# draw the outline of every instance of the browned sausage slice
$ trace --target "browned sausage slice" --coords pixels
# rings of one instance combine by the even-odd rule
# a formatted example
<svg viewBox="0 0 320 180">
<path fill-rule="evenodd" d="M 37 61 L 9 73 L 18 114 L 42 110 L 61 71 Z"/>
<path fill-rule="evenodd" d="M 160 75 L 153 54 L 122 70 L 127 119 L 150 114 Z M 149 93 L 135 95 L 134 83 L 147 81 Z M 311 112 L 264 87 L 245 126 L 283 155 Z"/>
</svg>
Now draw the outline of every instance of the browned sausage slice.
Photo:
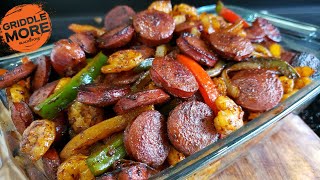
<svg viewBox="0 0 320 180">
<path fill-rule="evenodd" d="M 86 65 L 86 58 L 85 53 L 78 44 L 70 41 L 66 39 L 62 39 L 55 43 L 55 44 L 51 53 L 51 62 L 54 69 L 60 76 L 71 76 L 75 74 L 80 70 Z"/>
<path fill-rule="evenodd" d="M 241 36 L 226 32 L 220 31 L 218 32 L 212 33 L 210 36 L 210 42 L 214 50 L 219 54 L 224 57 L 228 59 L 234 59 L 232 60 L 240 61 L 248 57 L 253 51 L 253 47 L 251 43 L 248 39 L 241 37 Z"/>
<path fill-rule="evenodd" d="M 105 173 L 100 176 L 96 177 L 96 180 L 117 180 L 117 178 L 118 172 L 109 172 Z"/>
<path fill-rule="evenodd" d="M 31 110 L 27 104 L 25 102 L 21 101 L 22 102 L 13 102 L 10 107 L 11 113 L 11 117 L 14 124 L 18 132 L 22 135 L 24 131 L 32 122 L 34 118 Z"/>
<path fill-rule="evenodd" d="M 297 52 L 294 52 L 288 51 L 284 49 L 282 49 L 281 52 L 281 59 L 289 63 L 290 64 L 292 63 L 293 59 L 297 54 Z"/>
<path fill-rule="evenodd" d="M 175 28 L 174 32 L 179 35 L 181 35 L 183 33 L 188 32 L 186 33 L 191 33 L 192 28 L 196 28 L 200 31 L 204 30 L 203 29 L 202 23 L 199 21 L 187 21 L 189 22 L 185 22 L 177 25 Z"/>
<path fill-rule="evenodd" d="M 247 35 L 245 36 L 252 42 L 259 43 L 263 41 L 265 36 L 266 36 L 266 35 L 263 29 L 258 25 L 257 25 L 256 21 L 254 22 L 253 22 L 251 27 L 246 29 L 245 31 Z"/>
<path fill-rule="evenodd" d="M 42 102 L 50 96 L 53 92 L 55 88 L 58 83 L 58 80 L 50 83 L 49 83 L 35 91 L 33 93 L 30 97 L 29 99 L 29 103 L 28 103 L 31 108 L 33 108 Z"/>
<path fill-rule="evenodd" d="M 173 18 L 169 15 L 163 12 L 155 10 L 146 10 L 137 14 L 133 19 L 133 23 L 135 31 L 137 32 L 142 42 L 147 45 L 151 46 L 155 46 L 169 42 L 171 39 L 175 28 L 175 24 Z"/>
<path fill-rule="evenodd" d="M 187 33 L 182 34 L 177 40 L 177 45 L 181 51 L 191 57 L 195 60 L 201 64 L 211 67 L 213 67 L 217 61 L 218 59 L 216 55 L 212 52 L 209 49 L 205 42 L 200 39 L 201 38 L 196 37 L 191 34 Z"/>
<path fill-rule="evenodd" d="M 88 33 L 78 33 L 71 35 L 69 38 L 72 42 L 77 43 L 82 49 L 84 51 L 89 54 L 94 54 L 98 51 L 97 50 L 96 44 L 94 36 Z"/>
<path fill-rule="evenodd" d="M 195 78 L 191 72 L 185 67 L 177 61 L 169 57 L 164 58 L 162 57 L 158 57 L 153 60 L 152 66 L 150 70 L 150 75 L 153 81 L 158 86 L 162 87 L 171 94 L 178 97 L 185 98 L 191 97 L 198 89 L 198 84 Z"/>
<path fill-rule="evenodd" d="M 122 6 L 117 6 L 112 9 L 106 14 L 104 22 L 104 27 L 105 27 L 107 31 L 109 31 L 118 27 L 122 25 L 126 25 L 131 24 L 132 17 L 135 15 L 135 11 L 130 7 L 125 5 L 120 5 Z"/>
<path fill-rule="evenodd" d="M 47 176 L 50 180 L 54 180 L 57 179 L 57 175 L 56 177 L 58 167 L 60 166 L 61 162 L 60 158 L 57 151 L 55 149 L 51 148 L 43 155 L 42 159 L 43 165 L 43 167 L 45 172 Z"/>
<path fill-rule="evenodd" d="M 126 179 L 139 180 L 148 179 L 149 177 L 149 175 L 148 170 L 146 165 L 141 163 L 137 163 L 137 164 L 126 167 L 121 169 L 121 170 L 118 175 L 118 179 L 124 180 Z"/>
<path fill-rule="evenodd" d="M 164 118 L 162 116 L 158 111 L 150 110 L 152 111 L 147 111 L 142 113 L 126 128 L 124 136 L 124 142 L 125 148 L 129 151 L 131 156 L 138 161 L 145 163 L 153 167 L 157 167 L 164 163 L 169 151 L 169 144 L 166 135 L 166 130 Z"/>
<path fill-rule="evenodd" d="M 124 96 L 130 92 L 130 88 L 128 86 L 111 88 L 103 85 L 87 85 L 80 88 L 77 97 L 77 101 L 81 102 L 82 103 L 94 106 L 103 107 L 116 103 L 120 98 Z"/>
<path fill-rule="evenodd" d="M 235 100 L 237 104 L 251 111 L 260 112 L 269 110 L 274 107 L 279 103 L 281 99 L 283 94 L 283 90 L 282 85 L 280 81 L 275 74 L 270 71 L 264 70 L 243 70 L 236 73 L 231 79 L 234 84 L 239 87 L 240 91 L 240 96 Z"/>
<path fill-rule="evenodd" d="M 167 128 L 169 139 L 176 149 L 186 155 L 190 155 L 198 151 L 214 142 L 218 141 L 218 134 L 215 129 L 213 123 L 214 115 L 212 111 L 209 106 L 204 103 L 197 101 L 191 101 L 180 104 L 170 113 L 167 123 Z"/>
<path fill-rule="evenodd" d="M 47 56 L 41 56 L 37 58 L 37 68 L 34 74 L 32 81 L 32 89 L 35 90 L 36 90 L 44 86 L 48 82 L 51 71 L 51 65 L 50 58 Z"/>
<path fill-rule="evenodd" d="M 130 25 L 123 25 L 125 26 L 121 26 L 103 34 L 98 40 L 99 46 L 101 48 L 109 49 L 122 47 L 130 42 L 134 34 L 134 30 L 132 26 Z"/>
<path fill-rule="evenodd" d="M 149 166 L 143 163 L 136 162 L 129 160 L 122 160 L 124 159 L 116 161 L 113 165 L 114 167 L 112 172 L 108 172 L 95 179 L 100 180 L 145 180 L 158 172 Z"/>
<path fill-rule="evenodd" d="M 138 107 L 150 105 L 155 104 L 160 104 L 165 102 L 170 99 L 170 96 L 160 89 L 155 89 L 151 90 L 148 90 L 136 93 L 137 94 L 128 95 L 120 99 L 116 104 L 114 108 L 115 112 L 118 114 L 123 114 L 133 109 Z"/>
<path fill-rule="evenodd" d="M 68 128 L 69 124 L 66 117 L 65 113 L 60 113 L 58 116 L 53 119 L 53 120 L 55 123 L 56 134 L 54 142 L 54 144 L 59 146 L 60 147 L 61 147 L 66 139 L 64 138 L 65 136 L 68 132 Z"/>
<path fill-rule="evenodd" d="M 269 21 L 263 18 L 259 18 L 259 16 L 255 21 L 264 31 L 267 37 L 271 40 L 276 42 L 280 42 L 281 41 L 281 37 L 279 29 L 271 24 Z"/>
<path fill-rule="evenodd" d="M 279 42 L 281 41 L 281 37 L 279 29 L 271 24 L 269 21 L 263 18 L 258 17 L 252 24 L 252 25 L 250 28 L 246 29 L 247 37 L 248 38 L 252 41 L 255 42 L 259 42 L 263 41 L 265 36 L 271 40 L 275 42 Z"/>
<path fill-rule="evenodd" d="M 30 75 L 36 68 L 36 65 L 30 61 L 15 68 L 11 71 L 6 72 L 6 73 L 1 76 L 0 77 L 0 89 L 2 89 L 13 85 L 23 79 Z"/>
<path fill-rule="evenodd" d="M 154 56 L 155 52 L 155 50 L 154 49 L 144 45 L 139 45 L 141 46 L 134 46 L 130 48 L 133 49 L 141 53 L 143 57 L 143 59 L 144 59 Z"/>
<path fill-rule="evenodd" d="M 141 74 L 142 73 L 137 73 L 132 70 L 128 71 L 127 71 L 119 73 L 110 73 L 105 75 L 104 83 L 111 87 L 112 86 L 119 86 L 128 85 L 133 83 L 137 80 L 138 80 Z"/>
</svg>

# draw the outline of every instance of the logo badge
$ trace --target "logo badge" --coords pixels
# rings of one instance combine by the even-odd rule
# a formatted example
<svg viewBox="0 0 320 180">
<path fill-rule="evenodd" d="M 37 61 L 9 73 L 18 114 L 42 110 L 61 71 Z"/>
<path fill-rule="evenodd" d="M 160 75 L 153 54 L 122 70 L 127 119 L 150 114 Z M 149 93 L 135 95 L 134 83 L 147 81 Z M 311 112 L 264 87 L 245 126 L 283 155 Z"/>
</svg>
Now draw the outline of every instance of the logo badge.
<svg viewBox="0 0 320 180">
<path fill-rule="evenodd" d="M 33 51 L 38 49 L 47 42 L 51 35 L 52 29 L 51 22 L 48 13 L 42 9 L 42 6 L 38 4 L 24 4 L 15 7 L 8 11 L 4 17 L 1 22 L 1 31 L 2 41 L 6 43 L 14 50 L 21 52 L 28 52 Z"/>
</svg>

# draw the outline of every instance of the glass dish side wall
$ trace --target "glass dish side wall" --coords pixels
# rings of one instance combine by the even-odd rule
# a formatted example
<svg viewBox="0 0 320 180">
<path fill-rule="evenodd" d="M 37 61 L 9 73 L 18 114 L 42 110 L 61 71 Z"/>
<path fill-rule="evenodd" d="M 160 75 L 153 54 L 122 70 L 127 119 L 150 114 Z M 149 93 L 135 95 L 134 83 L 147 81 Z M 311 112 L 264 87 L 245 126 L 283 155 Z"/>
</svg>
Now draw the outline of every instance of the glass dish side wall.
<svg viewBox="0 0 320 180">
<path fill-rule="evenodd" d="M 272 134 L 276 130 L 272 130 L 271 133 L 267 133 L 267 130 L 278 126 L 280 120 L 290 113 L 303 107 L 310 103 L 320 92 L 320 77 L 314 79 L 313 83 L 303 89 L 273 109 L 265 113 L 230 135 L 226 138 L 208 146 L 202 150 L 188 157 L 183 161 L 174 166 L 159 173 L 152 178 L 155 179 L 181 179 L 187 177 L 193 179 L 193 175 L 199 175 L 199 172 L 203 171 L 207 173 L 216 173 L 222 170 L 243 153 L 251 146 L 262 139 L 266 135 Z M 273 24 L 277 26 L 280 30 L 283 38 L 281 45 L 288 49 L 289 49 L 299 52 L 305 52 L 312 53 L 320 59 L 320 27 L 313 25 L 304 23 L 265 13 L 261 13 L 234 6 L 227 6 L 250 22 L 253 22 L 255 18 L 260 17 L 267 19 Z M 198 8 L 198 13 L 205 12 L 214 13 L 215 9 L 215 5 L 211 5 Z M 214 169 L 208 170 L 207 166 L 210 166 Z M 234 153 L 235 149 L 241 149 L 235 153 Z"/>
<path fill-rule="evenodd" d="M 159 178 L 162 179 L 177 179 L 192 175 L 210 164 L 216 163 L 216 169 L 212 169 L 219 171 L 221 170 L 242 154 L 230 154 L 234 149 L 245 148 L 250 148 L 256 142 L 260 140 L 263 136 L 256 137 L 273 126 L 277 126 L 277 122 L 296 109 L 306 104 L 320 92 L 320 79 L 315 79 L 312 83 L 272 110 L 264 114 L 260 117 L 250 122 L 245 126 L 224 139 L 207 147 L 182 161 L 175 166 L 167 169 L 154 176 L 153 179 Z M 290 49 L 298 51 L 304 51 L 313 53 L 319 58 L 320 48 L 319 37 L 319 27 L 290 20 L 280 17 L 272 15 L 260 13 L 233 6 L 228 6 L 249 21 L 253 21 L 257 17 L 261 16 L 267 19 L 280 28 L 283 37 L 283 41 L 282 45 Z M 24 173 L 20 171 L 22 167 L 17 167 L 15 161 L 12 155 L 12 150 L 4 148 L 1 151 L 2 168 L 0 170 L 0 177 L 15 177 L 15 179 L 25 179 Z M 41 55 L 50 53 L 52 45 L 48 45 L 35 52 L 24 54 L 17 54 L 6 57 L 0 58 L 0 68 L 12 68 L 19 64 L 22 56 L 27 56 L 33 59 Z M 5 119 L 0 118 L 1 126 L 0 137 L 1 147 L 8 147 L 8 142 L 6 132 L 12 130 L 13 125 L 6 115 Z M 198 8 L 199 12 L 214 12 L 215 6 L 207 6 Z M 6 99 L 3 93 L 0 93 L 0 97 L 3 103 L 6 104 Z M 228 159 L 219 162 L 223 156 Z M 0 112 L 7 111 L 3 106 Z M 42 172 L 40 167 L 38 174 Z"/>
</svg>

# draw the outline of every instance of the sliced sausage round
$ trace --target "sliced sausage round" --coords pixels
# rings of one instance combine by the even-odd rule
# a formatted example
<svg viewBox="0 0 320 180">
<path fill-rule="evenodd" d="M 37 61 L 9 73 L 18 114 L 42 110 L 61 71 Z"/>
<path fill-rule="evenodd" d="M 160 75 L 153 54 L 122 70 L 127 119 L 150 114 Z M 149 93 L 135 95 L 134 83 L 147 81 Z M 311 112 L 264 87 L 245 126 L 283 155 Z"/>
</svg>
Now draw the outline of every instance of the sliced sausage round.
<svg viewBox="0 0 320 180">
<path fill-rule="evenodd" d="M 14 124 L 18 132 L 22 135 L 24 131 L 32 122 L 34 118 L 31 110 L 27 104 L 25 102 L 21 101 L 22 102 L 13 102 L 10 107 L 11 113 L 11 117 Z"/>
<path fill-rule="evenodd" d="M 291 64 L 294 58 L 297 54 L 297 52 L 288 51 L 283 49 L 281 51 L 281 59 L 289 63 L 290 64 Z"/>
<path fill-rule="evenodd" d="M 66 39 L 62 39 L 55 43 L 51 53 L 51 62 L 54 69 L 60 76 L 71 76 L 75 74 L 83 68 L 86 64 L 86 58 L 85 53 L 78 44 L 70 41 Z"/>
<path fill-rule="evenodd" d="M 82 49 L 84 51 L 89 54 L 94 54 L 98 51 L 97 50 L 96 44 L 94 36 L 88 33 L 78 33 L 71 35 L 69 38 L 72 42 L 77 43 Z"/>
<path fill-rule="evenodd" d="M 186 33 L 191 33 L 192 28 L 196 28 L 200 31 L 204 30 L 203 29 L 202 23 L 199 21 L 188 21 L 177 25 L 175 28 L 174 32 L 179 35 L 181 35 L 183 33 L 188 32 Z"/>
<path fill-rule="evenodd" d="M 234 75 L 231 79 L 233 84 L 239 87 L 240 91 L 240 96 L 234 101 L 238 104 L 244 108 L 256 112 L 261 112 L 269 110 L 277 105 L 280 101 L 282 97 L 283 93 L 283 89 L 282 85 L 280 81 L 275 74 L 267 70 L 262 69 L 260 70 L 243 70 L 236 73 Z"/>
<path fill-rule="evenodd" d="M 146 10 L 137 14 L 133 19 L 133 23 L 135 31 L 137 32 L 142 42 L 147 45 L 151 46 L 155 46 L 169 42 L 171 39 L 175 28 L 175 24 L 173 18 L 169 15 L 163 12 L 155 10 Z"/>
<path fill-rule="evenodd" d="M 62 143 L 66 143 L 64 141 L 68 140 L 64 137 L 68 134 L 68 128 L 69 124 L 66 116 L 65 113 L 61 112 L 58 116 L 53 119 L 53 120 L 55 123 L 56 135 L 54 143 L 54 145 L 59 145 L 57 146 L 61 147 L 61 145 L 65 145 Z"/>
<path fill-rule="evenodd" d="M 226 58 L 238 61 L 240 61 L 250 56 L 254 49 L 250 41 L 247 39 L 238 35 L 226 32 L 220 31 L 218 32 L 212 33 L 210 36 L 210 42 L 213 48 L 217 53 Z"/>
<path fill-rule="evenodd" d="M 100 49 L 101 48 L 109 49 L 122 47 L 130 42 L 134 34 L 134 30 L 132 26 L 130 25 L 124 25 L 107 32 L 100 37 L 99 37 L 98 41 Z"/>
<path fill-rule="evenodd" d="M 275 42 L 279 42 L 281 41 L 281 37 L 279 29 L 271 24 L 269 21 L 263 18 L 258 17 L 252 24 L 252 25 L 250 28 L 246 29 L 247 37 L 249 39 L 253 42 L 261 42 L 263 41 L 265 36 L 271 40 Z"/>
<path fill-rule="evenodd" d="M 209 49 L 205 42 L 203 41 L 199 38 L 188 33 L 184 33 L 184 34 L 180 36 L 177 40 L 177 45 L 181 51 L 191 57 L 195 60 L 201 64 L 211 67 L 213 67 L 217 61 L 218 59 L 216 55 L 212 52 Z"/>
<path fill-rule="evenodd" d="M 155 55 L 155 51 L 154 49 L 144 45 L 139 45 L 141 46 L 132 46 L 131 49 L 135 50 L 141 53 L 143 57 L 143 59 L 145 59 L 151 57 Z"/>
<path fill-rule="evenodd" d="M 279 29 L 271 24 L 269 21 L 263 18 L 258 17 L 255 21 L 259 27 L 263 29 L 267 37 L 271 40 L 275 42 L 279 42 L 281 41 L 281 37 Z"/>
<path fill-rule="evenodd" d="M 27 77 L 35 70 L 37 66 L 32 62 L 31 61 L 24 64 L 22 64 L 12 70 L 7 72 L 1 76 L 0 77 L 0 89 L 2 89 L 11 86 L 15 84 L 21 80 Z"/>
<path fill-rule="evenodd" d="M 34 74 L 32 81 L 32 88 L 34 91 L 44 86 L 48 82 L 51 71 L 51 65 L 50 58 L 47 56 L 41 56 L 37 58 L 37 68 Z"/>
<path fill-rule="evenodd" d="M 121 86 L 128 85 L 133 83 L 137 80 L 138 80 L 141 74 L 142 73 L 137 73 L 132 70 L 128 71 L 127 71 L 119 73 L 110 73 L 105 75 L 103 83 L 110 87 L 113 86 Z"/>
<path fill-rule="evenodd" d="M 198 89 L 199 87 L 197 82 L 195 78 L 191 72 L 185 67 L 177 61 L 169 57 L 163 58 L 165 57 L 158 57 L 153 60 L 152 66 L 150 69 L 150 74 L 151 78 L 156 85 L 162 87 L 171 94 L 178 97 L 184 98 L 188 98 L 192 96 Z"/>
<path fill-rule="evenodd" d="M 121 6 L 117 6 L 110 10 L 105 16 L 104 22 L 104 26 L 107 31 L 109 31 L 118 27 L 122 25 L 127 25 L 131 24 L 132 18 L 136 13 L 135 12 L 131 7 L 124 5 L 119 5 Z"/>
<path fill-rule="evenodd" d="M 153 167 L 157 167 L 164 163 L 165 160 L 168 155 L 169 149 L 169 145 L 166 133 L 165 121 L 162 115 L 157 111 L 152 110 L 148 111 L 142 113 L 129 125 L 127 127 L 124 134 L 124 143 L 125 147 L 128 152 L 128 154 L 138 161 L 145 163 Z"/>
<path fill-rule="evenodd" d="M 124 97 L 119 100 L 116 104 L 114 108 L 115 112 L 118 114 L 123 114 L 129 111 L 138 107 L 150 105 L 155 104 L 160 104 L 165 102 L 170 99 L 170 96 L 160 89 L 155 89 L 151 90 L 148 90 L 140 92 L 130 95 Z"/>
<path fill-rule="evenodd" d="M 257 21 L 253 22 L 251 27 L 246 29 L 245 28 L 246 36 L 251 42 L 259 43 L 263 41 L 265 36 L 266 36 L 266 35 L 263 29 L 261 28 L 260 27 L 256 22 Z"/>
<path fill-rule="evenodd" d="M 147 165 L 140 163 L 136 163 L 136 164 L 122 168 L 121 169 L 118 175 L 118 178 L 116 179 L 127 180 L 131 179 L 134 180 L 139 180 L 147 179 L 149 178 L 149 174 L 148 170 Z"/>
<path fill-rule="evenodd" d="M 43 155 L 42 160 L 43 164 L 43 168 L 45 172 L 45 173 L 50 180 L 54 180 L 57 179 L 57 176 L 56 176 L 59 165 L 60 167 L 61 161 L 58 152 L 53 148 L 51 148 Z"/>
<path fill-rule="evenodd" d="M 77 97 L 77 101 L 78 101 L 85 104 L 94 106 L 103 107 L 114 104 L 115 103 L 122 97 L 126 95 L 130 92 L 130 88 L 128 86 L 111 88 L 103 85 L 87 85 L 80 88 Z"/>
<path fill-rule="evenodd" d="M 196 152 L 218 140 L 218 134 L 216 131 L 213 123 L 214 115 L 212 111 L 209 106 L 204 103 L 197 101 L 191 101 L 180 104 L 170 113 L 167 123 L 167 128 L 168 134 L 170 141 L 176 149 L 186 155 L 190 155 Z"/>
<path fill-rule="evenodd" d="M 50 83 L 49 83 L 35 91 L 33 93 L 30 97 L 29 99 L 29 103 L 28 103 L 31 108 L 33 108 L 42 102 L 46 99 L 53 93 L 55 88 L 57 85 L 59 81 L 58 80 Z"/>
</svg>

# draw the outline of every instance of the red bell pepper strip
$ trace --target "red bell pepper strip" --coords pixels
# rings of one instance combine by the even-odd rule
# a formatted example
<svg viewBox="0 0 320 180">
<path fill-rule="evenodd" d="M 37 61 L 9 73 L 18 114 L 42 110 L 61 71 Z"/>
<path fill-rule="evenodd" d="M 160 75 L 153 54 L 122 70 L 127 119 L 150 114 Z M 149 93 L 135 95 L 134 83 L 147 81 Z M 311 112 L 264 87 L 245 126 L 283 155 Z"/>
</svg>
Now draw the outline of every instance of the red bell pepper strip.
<svg viewBox="0 0 320 180">
<path fill-rule="evenodd" d="M 250 27 L 250 25 L 240 16 L 231 10 L 224 6 L 224 4 L 220 1 L 218 1 L 216 5 L 216 10 L 217 14 L 221 16 L 227 21 L 231 23 L 236 23 L 238 21 L 242 20 L 243 24 L 243 27 L 246 28 Z"/>
<path fill-rule="evenodd" d="M 210 77 L 204 69 L 196 62 L 192 59 L 186 56 L 182 55 L 178 54 L 180 55 L 177 55 L 177 60 L 186 67 L 190 70 L 195 77 L 199 85 L 199 90 L 205 102 L 214 112 L 217 116 L 218 111 L 219 111 L 216 106 L 215 101 L 220 95 L 218 91 L 218 89 Z"/>
</svg>

